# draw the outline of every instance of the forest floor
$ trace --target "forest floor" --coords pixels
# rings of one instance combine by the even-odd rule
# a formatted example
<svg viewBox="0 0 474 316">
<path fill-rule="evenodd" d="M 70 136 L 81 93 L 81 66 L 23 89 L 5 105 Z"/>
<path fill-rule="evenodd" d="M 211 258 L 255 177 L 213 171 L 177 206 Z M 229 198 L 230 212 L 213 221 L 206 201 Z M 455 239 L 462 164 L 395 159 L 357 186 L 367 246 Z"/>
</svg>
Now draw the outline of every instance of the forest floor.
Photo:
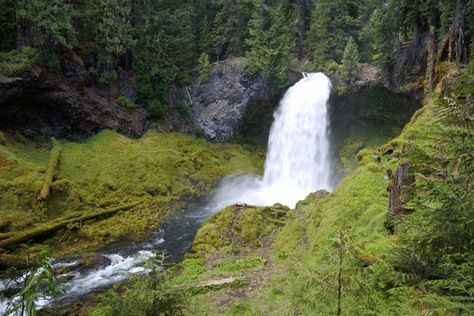
<svg viewBox="0 0 474 316">
<path fill-rule="evenodd" d="M 141 241 L 158 228 L 163 217 L 174 210 L 182 208 L 186 200 L 195 199 L 211 191 L 216 182 L 225 175 L 244 172 L 259 174 L 263 168 L 264 153 L 261 149 L 236 143 L 226 144 L 211 144 L 202 139 L 180 134 L 150 132 L 140 139 L 131 139 L 106 129 L 83 143 L 59 141 L 60 150 L 56 163 L 51 162 L 55 150 L 47 143 L 36 143 L 25 139 L 17 134 L 2 133 L 4 144 L 0 146 L 0 216 L 6 224 L 0 237 L 17 236 L 56 224 L 59 219 L 68 219 L 91 215 L 127 205 L 135 205 L 127 210 L 81 222 L 77 225 L 71 225 L 45 235 L 32 236 L 28 251 L 33 253 L 40 248 L 51 248 L 55 256 L 64 256 L 97 250 L 120 240 Z M 49 177 L 49 191 L 46 197 L 40 197 Z M 8 252 L 23 256 L 14 243 Z M 20 240 L 26 244 L 30 240 Z"/>
</svg>

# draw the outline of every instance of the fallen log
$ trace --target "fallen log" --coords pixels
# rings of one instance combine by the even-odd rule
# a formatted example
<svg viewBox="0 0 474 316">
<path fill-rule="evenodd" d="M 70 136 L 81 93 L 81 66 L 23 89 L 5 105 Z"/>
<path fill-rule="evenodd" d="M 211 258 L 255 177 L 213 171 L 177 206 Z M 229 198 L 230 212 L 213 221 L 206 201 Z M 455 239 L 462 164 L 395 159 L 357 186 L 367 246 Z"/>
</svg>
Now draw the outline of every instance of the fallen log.
<svg viewBox="0 0 474 316">
<path fill-rule="evenodd" d="M 132 203 L 116 207 L 108 210 L 104 210 L 88 213 L 81 216 L 67 219 L 59 219 L 28 230 L 17 232 L 8 233 L 8 236 L 0 241 L 0 248 L 11 248 L 30 240 L 36 240 L 44 238 L 61 229 L 77 223 L 82 223 L 86 221 L 112 215 L 120 211 L 128 210 L 142 203 L 142 201 Z"/>
<path fill-rule="evenodd" d="M 38 201 L 44 201 L 48 198 L 53 180 L 58 168 L 60 156 L 62 148 L 60 143 L 54 138 L 51 138 L 52 148 L 48 164 L 48 168 L 46 174 L 45 180 L 42 188 L 39 193 L 38 197 Z"/>
<path fill-rule="evenodd" d="M 0 268 L 10 268 L 12 267 L 18 269 L 24 269 L 28 268 L 28 261 L 27 257 L 20 256 L 8 254 L 0 254 Z"/>
<path fill-rule="evenodd" d="M 209 280 L 195 283 L 180 285 L 174 286 L 176 287 L 173 288 L 182 290 L 185 289 L 189 289 L 210 288 L 219 287 L 231 285 L 246 281 L 246 278 L 242 277 L 230 277 L 221 279 L 213 280 Z"/>
</svg>

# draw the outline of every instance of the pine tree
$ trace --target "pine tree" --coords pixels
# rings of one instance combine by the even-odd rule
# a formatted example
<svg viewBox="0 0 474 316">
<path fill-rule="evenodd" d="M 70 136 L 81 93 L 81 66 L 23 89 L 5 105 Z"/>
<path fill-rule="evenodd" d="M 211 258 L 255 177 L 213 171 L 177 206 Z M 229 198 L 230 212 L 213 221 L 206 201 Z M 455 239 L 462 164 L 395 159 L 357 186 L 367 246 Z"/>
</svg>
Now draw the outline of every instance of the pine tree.
<svg viewBox="0 0 474 316">
<path fill-rule="evenodd" d="M 209 79 L 210 63 L 209 59 L 209 55 L 206 53 L 202 53 L 199 58 L 198 63 L 198 69 L 199 75 L 198 79 L 199 83 L 203 83 L 208 81 Z"/>
<path fill-rule="evenodd" d="M 104 66 L 106 71 L 111 71 L 114 67 L 121 55 L 125 53 L 127 49 L 132 48 L 134 42 L 132 37 L 131 16 L 131 4 L 129 0 L 100 0 L 95 2 L 94 15 L 97 20 L 96 39 L 99 47 L 103 49 L 102 56 Z"/>
<path fill-rule="evenodd" d="M 357 75 L 358 71 L 359 54 L 357 45 L 352 37 L 350 37 L 344 50 L 341 68 L 342 72 L 342 75 L 345 80 L 352 80 L 353 77 Z"/>
<path fill-rule="evenodd" d="M 318 69 L 323 70 L 330 62 L 334 61 L 340 63 L 342 59 L 347 38 L 352 35 L 356 35 L 358 29 L 357 18 L 358 7 L 357 2 L 341 0 L 322 0 L 318 1 L 312 12 L 311 22 L 307 40 L 309 48 L 312 52 L 313 60 Z"/>
<path fill-rule="evenodd" d="M 68 46 L 74 45 L 76 38 L 76 32 L 72 22 L 72 18 L 73 14 L 71 5 L 64 0 L 18 0 L 16 15 L 19 20 L 19 24 L 22 40 L 20 46 L 28 45 L 32 46 L 51 47 L 57 44 Z"/>
<path fill-rule="evenodd" d="M 249 36 L 246 42 L 249 47 L 247 54 L 247 68 L 253 73 L 260 73 L 274 80 L 279 84 L 284 85 L 287 83 L 290 64 L 290 53 L 294 45 L 291 33 L 292 26 L 285 17 L 284 8 L 280 5 L 273 7 L 267 4 L 263 1 L 259 1 L 256 6 L 256 9 L 249 23 Z"/>
<path fill-rule="evenodd" d="M 212 34 L 213 38 L 213 44 L 215 51 L 216 57 L 219 61 L 229 55 L 241 55 L 245 50 L 245 40 L 248 35 L 248 24 L 252 14 L 253 5 L 252 1 L 244 0 L 224 0 L 220 9 L 216 15 L 213 25 L 213 30 Z"/>
<path fill-rule="evenodd" d="M 13 49 L 16 47 L 16 40 L 17 28 L 15 6 L 15 0 L 0 0 L 0 50 L 4 50 Z"/>
<path fill-rule="evenodd" d="M 372 54 L 371 61 L 380 68 L 385 67 L 394 50 L 398 34 L 398 28 L 395 20 L 393 7 L 389 6 L 385 6 L 387 7 L 377 8 L 370 17 L 369 43 L 372 49 Z"/>
<path fill-rule="evenodd" d="M 188 5 L 169 0 L 162 0 L 158 1 L 145 1 L 137 8 L 140 19 L 135 31 L 138 42 L 133 49 L 135 71 L 138 77 L 139 94 L 151 114 L 157 117 L 162 116 L 170 106 L 170 93 L 173 85 L 184 85 L 190 82 L 188 71 L 194 64 L 193 32 L 191 28 L 192 24 L 191 10 Z"/>
</svg>

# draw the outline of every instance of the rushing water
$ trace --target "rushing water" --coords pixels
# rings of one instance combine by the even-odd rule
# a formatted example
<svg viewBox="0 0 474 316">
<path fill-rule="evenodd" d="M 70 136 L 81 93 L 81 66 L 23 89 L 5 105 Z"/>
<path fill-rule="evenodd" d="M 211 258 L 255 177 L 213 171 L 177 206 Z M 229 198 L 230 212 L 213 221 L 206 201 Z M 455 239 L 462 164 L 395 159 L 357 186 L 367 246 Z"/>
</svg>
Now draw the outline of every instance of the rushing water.
<svg viewBox="0 0 474 316">
<path fill-rule="evenodd" d="M 214 201 L 226 201 L 230 204 L 240 202 L 257 205 L 272 205 L 279 202 L 292 208 L 299 201 L 315 190 L 322 189 L 330 190 L 330 170 L 327 103 L 330 95 L 331 85 L 329 78 L 321 73 L 304 74 L 304 77 L 287 91 L 274 115 L 274 122 L 270 132 L 267 157 L 265 164 L 265 171 L 262 179 L 247 175 L 241 176 L 232 176 L 223 180 Z"/>
<path fill-rule="evenodd" d="M 67 267 L 71 271 L 59 276 L 64 281 L 60 284 L 66 294 L 59 299 L 74 299 L 101 287 L 107 286 L 128 279 L 131 275 L 147 273 L 147 269 L 142 265 L 146 260 L 154 256 L 154 250 L 165 250 L 172 260 L 179 260 L 190 249 L 196 232 L 205 219 L 224 207 L 236 203 L 246 203 L 258 205 L 272 205 L 277 202 L 293 207 L 297 201 L 305 198 L 307 194 L 319 189 L 330 189 L 329 179 L 330 173 L 327 108 L 331 85 L 329 79 L 322 73 L 308 74 L 287 91 L 274 115 L 274 122 L 270 133 L 268 151 L 263 178 L 247 175 L 230 176 L 222 180 L 215 194 L 209 202 L 195 204 L 183 210 L 173 213 L 165 222 L 162 228 L 147 242 L 134 246 L 128 246 L 98 254 L 105 259 L 103 266 L 88 268 L 81 267 L 79 257 L 54 262 L 53 267 L 58 268 Z M 22 276 L 15 280 L 0 280 L 0 291 L 10 288 L 14 288 L 16 283 L 21 283 Z M 4 312 L 18 297 L 8 300 L 0 300 L 0 313 Z M 47 297 L 36 303 L 41 307 L 51 303 L 53 298 Z"/>
</svg>

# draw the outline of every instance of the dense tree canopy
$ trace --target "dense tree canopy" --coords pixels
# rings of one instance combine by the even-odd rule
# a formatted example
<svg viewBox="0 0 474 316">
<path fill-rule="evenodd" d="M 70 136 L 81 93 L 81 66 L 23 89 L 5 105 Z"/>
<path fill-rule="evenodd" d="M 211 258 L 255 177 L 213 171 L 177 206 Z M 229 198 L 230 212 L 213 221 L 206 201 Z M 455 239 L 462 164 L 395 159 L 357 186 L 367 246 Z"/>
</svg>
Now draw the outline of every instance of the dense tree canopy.
<svg viewBox="0 0 474 316">
<path fill-rule="evenodd" d="M 120 67 L 125 70 L 133 70 L 138 77 L 141 101 L 157 116 L 168 107 L 171 86 L 188 84 L 191 78 L 198 76 L 199 57 L 206 52 L 211 63 L 231 56 L 247 58 L 247 65 L 252 72 L 260 72 L 281 83 L 286 82 L 289 69 L 299 69 L 297 61 L 309 61 L 311 70 L 325 70 L 348 61 L 344 53 L 346 49 L 357 50 L 360 61 L 373 63 L 382 68 L 389 62 L 393 52 L 402 44 L 409 42 L 415 48 L 425 43 L 429 31 L 434 30 L 439 48 L 446 47 L 443 58 L 467 62 L 473 35 L 474 5 L 472 0 L 443 1 L 439 0 L 348 0 L 294 0 L 290 1 L 276 0 L 255 1 L 249 0 L 161 0 L 157 1 L 143 0 L 52 0 L 0 0 L 0 49 L 5 52 L 31 45 L 48 58 L 61 47 L 79 50 L 86 47 L 92 52 L 93 68 L 109 82 L 117 76 L 111 74 Z"/>
</svg>

